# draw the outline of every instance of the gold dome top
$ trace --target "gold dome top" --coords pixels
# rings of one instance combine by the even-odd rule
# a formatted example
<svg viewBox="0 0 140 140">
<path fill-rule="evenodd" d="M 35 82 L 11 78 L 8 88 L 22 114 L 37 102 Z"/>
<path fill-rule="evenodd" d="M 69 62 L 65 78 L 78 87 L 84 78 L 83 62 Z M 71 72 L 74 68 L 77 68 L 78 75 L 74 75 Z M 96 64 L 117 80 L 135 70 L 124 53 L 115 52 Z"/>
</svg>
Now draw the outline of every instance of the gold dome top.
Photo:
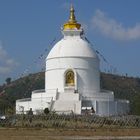
<svg viewBox="0 0 140 140">
<path fill-rule="evenodd" d="M 68 22 L 63 25 L 63 29 L 65 30 L 70 29 L 70 30 L 75 29 L 80 29 L 81 25 L 82 24 L 77 23 L 76 19 L 75 18 L 75 14 L 74 13 L 75 11 L 72 5 L 71 4 L 70 12 L 70 16 Z"/>
</svg>

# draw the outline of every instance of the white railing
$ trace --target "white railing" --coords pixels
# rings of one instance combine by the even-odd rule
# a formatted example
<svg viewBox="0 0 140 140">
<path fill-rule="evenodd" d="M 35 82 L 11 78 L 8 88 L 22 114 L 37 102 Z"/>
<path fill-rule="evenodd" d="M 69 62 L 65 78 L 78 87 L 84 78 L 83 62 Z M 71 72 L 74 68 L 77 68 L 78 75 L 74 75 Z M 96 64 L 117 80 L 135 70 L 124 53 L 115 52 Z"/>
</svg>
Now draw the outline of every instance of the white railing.
<svg viewBox="0 0 140 140">
<path fill-rule="evenodd" d="M 102 89 L 101 88 L 100 93 L 102 93 L 113 94 L 114 96 L 114 94 L 113 91 Z"/>
<path fill-rule="evenodd" d="M 114 100 L 116 101 L 124 103 L 130 103 L 130 101 L 125 99 L 118 99 Z"/>
<path fill-rule="evenodd" d="M 41 90 L 36 90 L 32 91 L 32 94 L 41 93 L 45 92 L 45 89 L 39 89 Z"/>
<path fill-rule="evenodd" d="M 19 99 L 15 101 L 17 102 L 24 102 L 31 101 L 31 98 L 23 98 L 25 99 Z"/>
</svg>

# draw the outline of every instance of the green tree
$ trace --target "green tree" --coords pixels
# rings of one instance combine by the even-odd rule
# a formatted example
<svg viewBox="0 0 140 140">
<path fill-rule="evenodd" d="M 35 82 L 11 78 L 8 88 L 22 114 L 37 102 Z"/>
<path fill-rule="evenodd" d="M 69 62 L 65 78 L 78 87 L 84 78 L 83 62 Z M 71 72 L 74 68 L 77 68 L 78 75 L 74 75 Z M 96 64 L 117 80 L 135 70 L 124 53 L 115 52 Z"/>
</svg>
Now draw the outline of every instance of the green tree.
<svg viewBox="0 0 140 140">
<path fill-rule="evenodd" d="M 5 79 L 7 85 L 9 85 L 11 82 L 11 78 L 9 76 L 7 79 L 6 77 L 6 81 Z"/>
</svg>

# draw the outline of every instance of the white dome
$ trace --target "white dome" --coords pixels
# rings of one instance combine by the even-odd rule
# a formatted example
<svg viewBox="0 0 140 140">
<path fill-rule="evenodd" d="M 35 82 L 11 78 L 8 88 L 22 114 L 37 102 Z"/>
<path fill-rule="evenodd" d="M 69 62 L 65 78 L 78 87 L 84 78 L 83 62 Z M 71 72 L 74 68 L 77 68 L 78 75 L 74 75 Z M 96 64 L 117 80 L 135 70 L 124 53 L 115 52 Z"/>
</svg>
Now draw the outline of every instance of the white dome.
<svg viewBox="0 0 140 140">
<path fill-rule="evenodd" d="M 54 47 L 53 47 L 48 55 L 47 59 L 55 58 L 60 57 L 84 57 L 97 58 L 98 60 L 98 56 L 97 56 L 95 51 L 92 49 L 90 44 L 85 40 L 80 37 L 76 37 L 68 36 L 69 37 L 65 37 L 55 44 Z"/>
</svg>

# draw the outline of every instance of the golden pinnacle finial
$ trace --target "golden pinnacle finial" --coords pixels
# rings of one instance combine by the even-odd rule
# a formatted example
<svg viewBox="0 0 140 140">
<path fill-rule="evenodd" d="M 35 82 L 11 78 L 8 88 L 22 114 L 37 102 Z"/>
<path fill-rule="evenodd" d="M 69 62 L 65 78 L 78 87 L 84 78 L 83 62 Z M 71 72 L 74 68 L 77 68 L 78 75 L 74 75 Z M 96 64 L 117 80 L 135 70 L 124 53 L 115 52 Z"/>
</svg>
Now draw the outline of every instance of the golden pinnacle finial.
<svg viewBox="0 0 140 140">
<path fill-rule="evenodd" d="M 71 5 L 70 10 L 70 16 L 68 22 L 63 25 L 63 29 L 65 30 L 69 29 L 73 30 L 71 29 L 80 29 L 81 25 L 82 24 L 77 23 L 74 12 L 75 12 L 73 5 Z"/>
<path fill-rule="evenodd" d="M 75 12 L 73 5 L 71 3 L 70 13 L 69 22 L 75 22 L 76 23 L 74 12 Z"/>
</svg>

